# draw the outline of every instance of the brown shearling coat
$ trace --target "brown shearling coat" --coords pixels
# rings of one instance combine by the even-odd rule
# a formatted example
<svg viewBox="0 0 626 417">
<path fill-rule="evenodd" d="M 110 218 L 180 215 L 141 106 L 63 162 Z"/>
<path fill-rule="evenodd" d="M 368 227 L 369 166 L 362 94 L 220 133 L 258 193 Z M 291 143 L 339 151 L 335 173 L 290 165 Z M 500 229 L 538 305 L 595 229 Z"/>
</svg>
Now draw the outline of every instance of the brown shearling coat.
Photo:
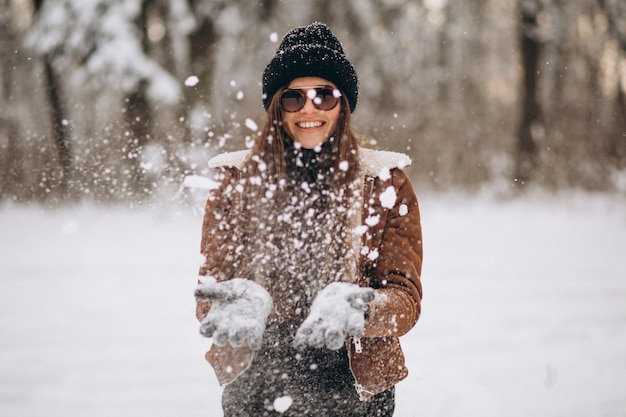
<svg viewBox="0 0 626 417">
<path fill-rule="evenodd" d="M 362 168 L 365 176 L 362 224 L 369 226 L 362 239 L 359 285 L 375 287 L 377 295 L 368 312 L 365 331 L 361 337 L 347 341 L 350 366 L 361 398 L 366 399 L 390 388 L 408 375 L 398 337 L 407 333 L 419 319 L 422 291 L 420 275 L 422 263 L 422 238 L 418 202 L 410 181 L 401 168 L 411 163 L 406 155 L 392 152 L 378 151 L 361 148 Z M 220 169 L 219 187 L 211 191 L 207 204 L 202 233 L 201 251 L 206 260 L 199 273 L 215 277 L 218 281 L 233 278 L 233 265 L 234 246 L 227 244 L 230 232 L 227 227 L 219 227 L 220 219 L 226 218 L 229 209 L 236 206 L 237 202 L 229 200 L 227 191 L 233 177 L 237 177 L 242 163 L 247 155 L 247 151 L 220 155 L 209 162 L 210 167 Z M 220 347 L 214 344 L 206 355 L 222 385 L 234 380 L 249 367 L 256 353 L 248 348 Z M 198 302 L 196 313 L 199 320 L 205 317 L 210 309 L 210 302 Z"/>
</svg>

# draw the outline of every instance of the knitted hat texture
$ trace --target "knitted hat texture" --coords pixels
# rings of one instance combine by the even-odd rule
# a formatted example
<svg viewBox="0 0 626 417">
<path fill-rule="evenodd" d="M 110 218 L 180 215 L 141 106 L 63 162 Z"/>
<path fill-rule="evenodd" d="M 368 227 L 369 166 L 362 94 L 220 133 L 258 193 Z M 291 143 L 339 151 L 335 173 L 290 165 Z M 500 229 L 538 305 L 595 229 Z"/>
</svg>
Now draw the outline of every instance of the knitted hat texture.
<svg viewBox="0 0 626 417">
<path fill-rule="evenodd" d="M 347 58 L 340 42 L 325 24 L 316 22 L 309 25 L 292 29 L 285 35 L 278 48 L 276 54 L 266 67 L 263 76 L 263 104 L 267 111 L 272 98 L 277 91 L 296 78 L 303 77 L 318 77 L 323 78 L 334 83 L 347 98 L 349 103 L 351 112 L 355 110 L 358 98 L 358 78 L 354 68 Z"/>
</svg>

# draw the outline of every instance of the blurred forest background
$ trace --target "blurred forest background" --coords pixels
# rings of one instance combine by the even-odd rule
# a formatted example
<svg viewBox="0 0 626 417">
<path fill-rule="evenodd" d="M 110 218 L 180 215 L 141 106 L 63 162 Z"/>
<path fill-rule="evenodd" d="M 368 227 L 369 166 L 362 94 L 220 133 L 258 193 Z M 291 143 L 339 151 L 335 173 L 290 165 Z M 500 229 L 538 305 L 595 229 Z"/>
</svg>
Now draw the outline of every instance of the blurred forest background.
<svg viewBox="0 0 626 417">
<path fill-rule="evenodd" d="M 218 152 L 243 148 L 256 123 L 262 124 L 261 73 L 288 29 L 318 20 L 327 23 L 341 40 L 360 77 L 360 100 L 353 119 L 358 129 L 376 139 L 374 146 L 409 153 L 414 162 L 409 171 L 417 186 L 440 190 L 493 188 L 501 190 L 522 190 L 530 185 L 553 190 L 566 188 L 626 192 L 626 0 L 306 0 L 0 0 L 0 201 L 52 203 L 87 199 L 112 203 L 180 197 L 182 180 L 189 175 L 210 176 L 205 161 Z"/>
</svg>

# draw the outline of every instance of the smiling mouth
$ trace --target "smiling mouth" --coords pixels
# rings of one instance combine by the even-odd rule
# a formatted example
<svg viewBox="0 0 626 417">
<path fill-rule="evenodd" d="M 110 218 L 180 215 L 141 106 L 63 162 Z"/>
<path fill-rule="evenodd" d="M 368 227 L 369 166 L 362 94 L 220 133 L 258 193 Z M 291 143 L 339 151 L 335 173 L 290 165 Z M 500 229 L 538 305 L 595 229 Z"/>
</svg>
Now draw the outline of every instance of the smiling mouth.
<svg viewBox="0 0 626 417">
<path fill-rule="evenodd" d="M 305 122 L 300 122 L 296 124 L 299 128 L 306 129 L 314 129 L 320 127 L 325 123 L 321 121 L 307 121 Z"/>
</svg>

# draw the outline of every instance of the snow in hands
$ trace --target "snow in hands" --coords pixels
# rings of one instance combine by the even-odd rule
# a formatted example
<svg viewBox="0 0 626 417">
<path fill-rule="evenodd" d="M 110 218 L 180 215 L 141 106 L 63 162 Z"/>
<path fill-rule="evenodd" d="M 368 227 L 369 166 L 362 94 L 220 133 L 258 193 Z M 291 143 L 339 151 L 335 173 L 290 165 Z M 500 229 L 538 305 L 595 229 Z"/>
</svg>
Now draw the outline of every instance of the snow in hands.
<svg viewBox="0 0 626 417">
<path fill-rule="evenodd" d="M 310 314 L 297 331 L 294 341 L 294 346 L 299 349 L 309 346 L 317 348 L 326 347 L 334 351 L 342 347 L 347 336 L 357 336 L 363 332 L 365 325 L 365 314 L 369 305 L 375 299 L 375 290 L 367 287 L 360 287 L 354 283 L 336 282 L 330 284 L 320 291 L 312 304 Z"/>
<path fill-rule="evenodd" d="M 200 328 L 200 333 L 207 337 L 212 337 L 215 344 L 219 346 L 230 345 L 236 347 L 247 346 L 255 350 L 260 349 L 266 321 L 273 308 L 273 304 L 270 294 L 261 286 L 253 281 L 242 278 L 235 278 L 224 282 L 217 282 L 213 279 L 205 280 L 195 291 L 196 299 L 212 302 L 212 308 L 202 322 Z"/>
</svg>

